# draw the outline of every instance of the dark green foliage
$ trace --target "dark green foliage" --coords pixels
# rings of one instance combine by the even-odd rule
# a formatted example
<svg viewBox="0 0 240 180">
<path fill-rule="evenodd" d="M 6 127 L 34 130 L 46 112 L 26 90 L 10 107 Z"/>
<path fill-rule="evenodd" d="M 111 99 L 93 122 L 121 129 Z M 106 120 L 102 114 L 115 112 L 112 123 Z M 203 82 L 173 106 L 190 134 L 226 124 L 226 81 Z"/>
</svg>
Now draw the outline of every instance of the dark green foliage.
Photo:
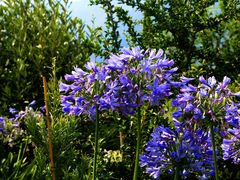
<svg viewBox="0 0 240 180">
<path fill-rule="evenodd" d="M 105 24 L 106 28 L 103 40 L 102 47 L 103 45 L 104 56 L 107 57 L 112 53 L 117 53 L 120 48 L 121 42 L 120 35 L 118 30 L 119 26 L 119 21 L 115 18 L 117 18 L 116 13 L 116 11 L 112 2 L 113 1 L 103 0 L 104 3 L 101 4 L 106 13 L 106 20 Z M 91 4 L 95 2 L 90 0 Z M 97 1 L 96 3 L 98 4 Z"/>
<path fill-rule="evenodd" d="M 76 18 L 71 18 L 68 9 L 69 4 L 68 1 L 60 2 L 53 0 L 36 0 L 32 1 L 28 0 L 5 0 L 0 6 L 0 80 L 1 84 L 0 89 L 0 110 L 1 114 L 5 113 L 8 106 L 12 106 L 21 104 L 25 101 L 32 101 L 34 98 L 40 100 L 42 96 L 42 90 L 41 75 L 48 77 L 52 69 L 53 60 L 55 61 L 56 77 L 58 78 L 71 71 L 74 66 L 82 66 L 90 57 L 94 53 L 99 54 L 99 43 L 100 29 L 93 29 L 87 26 L 89 33 L 87 33 L 84 25 L 80 19 Z"/>
<path fill-rule="evenodd" d="M 0 153 L 0 179 L 42 179 L 51 178 L 50 169 L 48 136 L 45 118 L 37 115 L 37 111 L 30 111 L 22 120 L 20 124 L 20 128 L 13 128 L 8 134 L 4 135 L 0 132 Z M 58 116 L 58 118 L 53 118 L 53 126 L 52 130 L 53 136 L 53 144 L 55 167 L 57 179 L 86 179 L 90 177 L 91 165 L 92 146 L 89 137 L 93 134 L 92 129 L 94 125 L 94 122 L 89 122 L 72 117 Z"/>
<path fill-rule="evenodd" d="M 189 1 L 179 0 L 148 0 L 144 1 L 136 0 L 121 0 L 115 1 L 115 6 L 108 7 L 109 1 L 101 0 L 91 0 L 92 4 L 109 8 L 103 8 L 108 16 L 113 18 L 111 19 L 107 18 L 106 24 L 108 30 L 112 30 L 108 26 L 113 20 L 115 24 L 114 27 L 118 27 L 122 24 L 127 25 L 126 33 L 129 37 L 129 46 L 139 45 L 143 48 L 163 48 L 170 58 L 174 59 L 181 72 L 185 72 L 191 70 L 192 64 L 196 63 L 198 68 L 202 68 L 210 77 L 213 73 L 216 77 L 221 78 L 226 75 L 232 78 L 237 78 L 239 74 L 240 63 L 239 58 L 240 30 L 240 2 L 236 0 L 193 0 Z M 143 16 L 138 18 L 138 20 L 134 20 L 131 16 L 128 11 L 124 9 L 127 6 L 131 7 L 139 13 Z M 110 40 L 115 41 L 120 38 L 119 33 L 119 28 L 110 31 L 119 37 L 113 36 L 107 32 L 107 43 Z M 141 30 L 134 25 L 141 25 Z M 124 5 L 120 6 L 116 3 Z M 119 48 L 119 45 L 114 47 Z"/>
</svg>

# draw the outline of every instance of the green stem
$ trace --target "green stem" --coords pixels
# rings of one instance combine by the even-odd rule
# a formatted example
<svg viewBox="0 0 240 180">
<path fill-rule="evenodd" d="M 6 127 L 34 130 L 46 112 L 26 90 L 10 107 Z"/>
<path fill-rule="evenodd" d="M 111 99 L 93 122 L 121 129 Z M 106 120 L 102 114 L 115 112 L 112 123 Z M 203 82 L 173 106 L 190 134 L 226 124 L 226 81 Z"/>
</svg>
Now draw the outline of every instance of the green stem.
<svg viewBox="0 0 240 180">
<path fill-rule="evenodd" d="M 180 179 L 179 176 L 179 167 L 177 165 L 176 170 L 174 177 L 174 180 L 179 180 Z"/>
<path fill-rule="evenodd" d="M 211 125 L 210 130 L 211 137 L 212 143 L 212 148 L 214 161 L 214 165 L 215 175 L 215 179 L 218 180 L 218 169 L 217 164 L 216 149 L 215 140 L 213 130 L 213 125 Z"/>
<path fill-rule="evenodd" d="M 133 180 L 137 180 L 138 179 L 137 177 L 138 173 L 139 159 L 140 144 L 141 142 L 141 111 L 140 107 L 138 107 L 137 116 L 137 139 L 136 152 L 135 165 L 134 169 L 134 173 Z"/>
<path fill-rule="evenodd" d="M 99 108 L 97 104 L 96 109 L 96 113 L 95 128 L 95 143 L 94 156 L 94 160 L 93 175 L 93 179 L 96 180 L 97 176 L 97 161 L 98 151 L 98 147 L 99 131 L 99 111 L 98 107 Z"/>
</svg>

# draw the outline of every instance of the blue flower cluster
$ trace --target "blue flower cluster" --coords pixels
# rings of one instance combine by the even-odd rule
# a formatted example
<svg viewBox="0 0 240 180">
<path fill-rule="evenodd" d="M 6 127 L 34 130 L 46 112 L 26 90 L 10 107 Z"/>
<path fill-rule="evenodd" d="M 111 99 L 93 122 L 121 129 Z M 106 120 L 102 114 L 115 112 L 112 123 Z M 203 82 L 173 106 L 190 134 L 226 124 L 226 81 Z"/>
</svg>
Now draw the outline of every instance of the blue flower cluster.
<svg viewBox="0 0 240 180">
<path fill-rule="evenodd" d="M 225 119 L 230 126 L 230 128 L 228 128 L 224 139 L 223 140 L 223 144 L 221 145 L 223 152 L 223 159 L 226 160 L 231 160 L 236 164 L 240 164 L 240 104 L 234 103 L 230 104 L 232 105 L 227 105 L 226 108 L 226 114 Z"/>
<path fill-rule="evenodd" d="M 210 176 L 214 174 L 214 164 L 212 154 L 211 142 L 209 133 L 202 131 L 204 130 L 198 129 L 192 132 L 192 129 L 186 128 L 185 123 L 181 123 L 175 119 L 175 127 L 174 131 L 169 128 L 161 126 L 155 129 L 151 135 L 151 139 L 148 143 L 146 147 L 144 155 L 140 156 L 140 163 L 141 167 L 146 167 L 146 172 L 150 174 L 154 179 L 158 179 L 162 173 L 174 174 L 172 173 L 178 172 L 182 178 L 187 178 L 190 174 L 194 174 L 199 177 L 206 177 Z"/>
<path fill-rule="evenodd" d="M 224 160 L 228 160 L 228 159 L 233 161 L 233 163 L 238 164 L 240 164 L 240 128 L 234 128 L 232 129 L 228 129 L 228 134 L 227 138 L 223 139 L 223 144 L 221 145 L 223 152 L 223 158 Z"/>
<path fill-rule="evenodd" d="M 212 144 L 209 133 L 210 126 L 214 127 L 215 132 L 218 131 L 223 139 L 222 147 L 223 153 L 223 159 L 231 159 L 236 164 L 240 163 L 240 104 L 233 103 L 233 96 L 240 96 L 240 93 L 232 93 L 230 89 L 227 87 L 231 80 L 227 77 L 224 77 L 222 82 L 217 82 L 215 77 L 211 77 L 206 80 L 202 75 L 199 79 L 199 84 L 197 87 L 190 84 L 193 78 L 184 78 L 188 80 L 180 85 L 180 92 L 172 102 L 172 104 L 177 110 L 171 115 L 175 121 L 175 130 L 173 130 L 160 126 L 152 133 L 152 138 L 148 143 L 144 155 L 140 157 L 141 165 L 142 167 L 146 167 L 146 171 L 154 178 L 159 178 L 163 172 L 172 173 L 177 171 L 180 166 L 180 173 L 184 179 L 190 173 L 198 173 L 198 177 L 206 177 L 214 175 L 214 161 L 212 153 Z M 178 122 L 177 120 L 182 121 L 182 123 Z"/>
<path fill-rule="evenodd" d="M 18 128 L 21 120 L 25 118 L 25 117 L 31 113 L 35 116 L 40 118 L 44 115 L 43 114 L 35 112 L 34 111 L 32 107 L 36 104 L 36 101 L 34 99 L 27 107 L 26 106 L 24 111 L 19 111 L 14 108 L 9 108 L 10 117 L 8 118 L 4 117 L 0 117 L 0 132 L 4 133 L 2 134 L 7 134 L 7 133 L 6 129 L 11 128 Z"/>
<path fill-rule="evenodd" d="M 76 67 L 72 73 L 65 75 L 65 79 L 68 83 L 67 84 L 63 83 L 60 84 L 60 91 L 62 92 L 61 99 L 61 104 L 64 112 L 70 115 L 79 115 L 84 114 L 89 115 L 93 120 L 97 106 L 100 111 L 106 110 L 110 110 L 132 115 L 136 112 L 136 108 L 140 106 L 147 101 L 151 103 L 151 105 L 159 104 L 159 101 L 171 95 L 171 87 L 177 85 L 172 80 L 174 74 L 177 70 L 177 68 L 172 68 L 174 61 L 167 59 L 162 49 L 158 51 L 152 50 L 143 51 L 136 47 L 131 50 L 129 49 L 123 49 L 121 54 L 117 55 L 111 55 L 109 59 L 98 67 L 95 62 L 89 62 L 86 66 L 86 71 Z"/>
<path fill-rule="evenodd" d="M 215 77 L 211 77 L 206 80 L 202 75 L 199 79 L 200 83 L 198 87 L 195 87 L 190 84 L 183 86 L 180 90 L 181 92 L 173 102 L 172 101 L 173 106 L 177 107 L 179 110 L 173 113 L 173 117 L 180 119 L 183 119 L 191 125 L 196 125 L 201 128 L 207 128 L 210 122 L 214 124 L 214 127 L 220 130 L 220 135 L 224 138 L 222 146 L 223 154 L 223 159 L 232 159 L 235 164 L 240 163 L 240 155 L 239 144 L 240 137 L 239 133 L 240 129 L 240 104 L 234 103 L 232 98 L 235 96 L 239 96 L 240 93 L 232 93 L 230 89 L 226 86 L 231 82 L 230 78 L 225 76 L 222 82 L 217 82 Z"/>
<path fill-rule="evenodd" d="M 177 111 L 172 114 L 174 118 L 187 120 L 191 124 L 195 124 L 202 128 L 206 128 L 211 121 L 216 127 L 224 128 L 225 123 L 224 119 L 226 112 L 226 106 L 232 103 L 232 97 L 240 95 L 237 93 L 235 94 L 231 92 L 229 88 L 227 87 L 231 80 L 225 76 L 222 82 L 217 82 L 214 76 L 209 78 L 206 80 L 202 75 L 199 79 L 200 84 L 196 87 L 190 84 L 185 85 L 180 88 L 181 93 L 177 95 L 177 98 L 172 101 L 172 106 L 177 107 Z"/>
</svg>

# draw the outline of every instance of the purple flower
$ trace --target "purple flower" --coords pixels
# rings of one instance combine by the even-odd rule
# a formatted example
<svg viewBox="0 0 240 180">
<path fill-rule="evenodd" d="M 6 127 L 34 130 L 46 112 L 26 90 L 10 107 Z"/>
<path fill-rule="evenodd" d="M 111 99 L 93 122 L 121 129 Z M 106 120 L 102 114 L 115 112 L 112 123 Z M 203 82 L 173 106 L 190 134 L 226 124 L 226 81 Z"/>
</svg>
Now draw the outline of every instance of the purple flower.
<svg viewBox="0 0 240 180">
<path fill-rule="evenodd" d="M 158 59 L 161 58 L 164 53 L 165 52 L 161 49 L 159 49 L 156 55 L 156 50 L 154 49 L 150 51 L 149 58 L 150 60 L 154 59 Z"/>
<path fill-rule="evenodd" d="M 225 107 L 226 110 L 224 111 L 226 112 L 225 117 L 224 117 L 227 123 L 236 128 L 238 128 L 240 125 L 240 108 L 239 110 L 240 104 L 234 103 L 230 103 L 232 104 L 227 104 Z"/>
<path fill-rule="evenodd" d="M 186 84 L 195 79 L 196 78 L 189 78 L 182 76 L 181 78 L 180 76 L 180 81 L 181 79 L 182 83 Z"/>
<path fill-rule="evenodd" d="M 34 100 L 28 105 L 31 107 L 35 105 L 36 105 L 37 101 L 35 100 Z"/>
<path fill-rule="evenodd" d="M 183 113 L 180 109 L 179 111 L 173 112 L 172 117 L 177 118 L 179 118 L 183 116 Z"/>
<path fill-rule="evenodd" d="M 216 84 L 217 82 L 214 76 L 210 77 L 208 79 L 208 84 L 212 89 Z"/>
<path fill-rule="evenodd" d="M 72 75 L 66 74 L 64 77 L 66 81 L 71 81 L 75 80 L 75 79 L 74 75 Z"/>
<path fill-rule="evenodd" d="M 0 132 L 3 132 L 5 125 L 5 121 L 4 123 L 5 118 L 4 117 L 0 117 Z"/>
<path fill-rule="evenodd" d="M 70 89 L 70 85 L 65 84 L 61 82 L 59 86 L 60 88 L 60 92 L 66 92 Z"/>
<path fill-rule="evenodd" d="M 141 69 L 142 67 L 141 72 L 146 73 L 147 77 L 151 75 L 152 73 L 153 66 L 151 62 L 151 60 L 144 59 L 142 64 L 141 65 Z"/>
<path fill-rule="evenodd" d="M 142 53 L 142 52 L 139 47 L 136 47 L 132 48 L 132 53 L 131 53 L 133 56 L 134 57 L 138 60 L 141 60 L 143 56 Z"/>
<path fill-rule="evenodd" d="M 173 106 L 178 108 L 177 112 L 172 114 L 177 118 L 178 111 L 183 111 L 183 115 L 186 114 L 186 121 L 190 124 L 205 128 L 209 126 L 210 121 L 214 122 L 216 127 L 221 129 L 220 130 L 223 135 L 226 128 L 223 128 L 228 126 L 224 120 L 225 119 L 228 124 L 234 125 L 238 124 L 240 117 L 239 115 L 240 111 L 239 109 L 240 105 L 233 104 L 233 93 L 227 87 L 230 82 L 230 78 L 224 77 L 223 82 L 217 82 L 215 77 L 209 77 L 207 81 L 202 75 L 199 79 L 199 84 L 196 88 L 190 84 L 185 84 L 181 86 L 180 92 L 172 102 Z M 198 120 L 201 119 L 201 121 Z"/>
<path fill-rule="evenodd" d="M 201 84 L 209 88 L 213 88 L 217 82 L 214 76 L 210 77 L 209 77 L 207 81 L 206 80 L 203 76 L 200 76 L 199 81 L 201 83 L 203 83 Z"/>
<path fill-rule="evenodd" d="M 232 95 L 237 96 L 239 97 L 240 96 L 240 92 L 235 93 Z"/>
<path fill-rule="evenodd" d="M 223 81 L 220 85 L 221 89 L 226 89 L 224 88 L 228 86 L 227 85 L 231 82 L 231 79 L 225 76 L 224 77 Z"/>
<path fill-rule="evenodd" d="M 10 113 L 14 115 L 15 114 L 19 112 L 14 108 L 11 108 L 10 106 L 9 111 Z"/>
<path fill-rule="evenodd" d="M 61 103 L 64 113 L 73 114 L 77 115 L 84 114 L 90 115 L 89 111 L 94 107 L 99 107 L 99 110 L 103 111 L 108 110 L 113 110 L 125 114 L 134 114 L 138 108 L 147 101 L 150 101 L 150 105 L 158 105 L 164 98 L 169 96 L 172 94 L 171 89 L 176 83 L 171 80 L 173 78 L 177 69 L 176 67 L 172 67 L 175 61 L 169 60 L 163 54 L 163 50 L 159 50 L 156 54 L 156 50 L 149 50 L 145 51 L 140 49 L 139 46 L 131 49 L 123 49 L 119 55 L 111 55 L 104 65 L 98 66 L 92 61 L 85 65 L 89 72 L 85 72 L 79 68 L 75 68 L 72 74 L 65 75 L 65 80 L 72 84 L 60 83 L 60 91 L 65 94 L 61 99 Z M 79 97 L 85 98 L 84 104 L 75 102 L 73 99 Z M 188 81 L 191 79 L 183 78 L 182 81 Z M 97 100 L 93 98 L 95 95 L 99 96 Z"/>
<path fill-rule="evenodd" d="M 191 101 L 193 101 L 195 98 L 189 93 L 183 93 L 181 98 L 178 99 L 178 102 L 181 103 L 186 102 L 184 103 Z"/>
<path fill-rule="evenodd" d="M 35 112 L 31 106 L 34 104 L 35 104 L 36 101 L 34 101 L 30 103 L 29 106 L 25 107 L 25 110 L 19 111 L 13 108 L 9 108 L 9 110 L 11 113 L 11 114 L 10 118 L 0 117 L 0 131 L 3 132 L 3 135 L 8 135 L 8 133 L 14 129 L 19 128 L 20 122 L 25 119 L 27 118 L 25 117 L 31 116 L 31 118 L 36 118 L 38 119 L 43 117 L 42 113 L 36 111 Z"/>
<path fill-rule="evenodd" d="M 80 68 L 74 67 L 74 71 L 72 71 L 72 74 L 76 79 L 79 78 L 86 76 L 88 73 L 84 71 Z"/>
<path fill-rule="evenodd" d="M 200 76 L 199 78 L 199 82 L 203 84 L 208 86 L 208 83 L 203 76 Z"/>
<path fill-rule="evenodd" d="M 118 70 L 122 71 L 123 70 L 125 66 L 124 65 L 124 61 L 119 58 L 119 57 L 115 55 L 111 55 L 110 59 L 107 60 L 107 68 L 111 70 Z"/>
<path fill-rule="evenodd" d="M 190 84 L 188 86 L 186 85 L 182 86 L 180 90 L 182 93 L 192 93 L 197 92 L 197 88 L 193 86 Z"/>
<path fill-rule="evenodd" d="M 0 117 L 0 123 L 2 123 L 3 122 L 5 118 L 4 117 Z"/>
<path fill-rule="evenodd" d="M 165 59 L 161 59 L 157 61 L 156 64 L 156 65 L 158 69 L 163 68 L 168 68 L 174 65 L 174 61 L 173 60 Z"/>
<path fill-rule="evenodd" d="M 207 177 L 214 175 L 214 170 L 212 153 L 210 135 L 202 130 L 197 130 L 193 131 L 187 128 L 184 124 L 174 119 L 176 130 L 172 130 L 168 128 L 161 126 L 157 127 L 151 135 L 151 138 L 147 145 L 145 149 L 145 153 L 140 157 L 140 166 L 145 167 L 148 174 L 155 179 L 159 179 L 162 173 L 166 173 L 171 174 L 176 171 L 176 167 L 178 167 L 181 178 L 187 178 L 188 175 L 194 173 L 197 177 L 201 177 L 204 175 Z"/>
<path fill-rule="evenodd" d="M 221 145 L 223 152 L 223 159 L 226 160 L 232 160 L 234 164 L 240 164 L 240 128 L 235 128 L 233 129 L 228 129 L 228 138 L 223 139 L 223 144 Z"/>
<path fill-rule="evenodd" d="M 194 111 L 194 116 L 192 116 L 196 119 L 202 119 L 203 118 L 203 114 L 201 110 L 199 108 L 195 108 Z"/>
<path fill-rule="evenodd" d="M 98 68 L 95 62 L 93 61 L 91 61 L 87 63 L 86 66 L 87 69 L 94 72 L 98 72 Z"/>
<path fill-rule="evenodd" d="M 193 111 L 195 107 L 193 104 L 189 103 L 185 106 L 184 111 L 189 112 Z"/>
</svg>

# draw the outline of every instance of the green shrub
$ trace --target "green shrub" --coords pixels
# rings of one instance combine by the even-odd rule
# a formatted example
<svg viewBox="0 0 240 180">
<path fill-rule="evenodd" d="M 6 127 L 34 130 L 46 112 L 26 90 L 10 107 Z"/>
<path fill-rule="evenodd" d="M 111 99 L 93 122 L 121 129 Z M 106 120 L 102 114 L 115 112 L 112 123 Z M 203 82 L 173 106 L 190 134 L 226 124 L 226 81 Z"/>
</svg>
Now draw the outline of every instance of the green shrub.
<svg viewBox="0 0 240 180">
<path fill-rule="evenodd" d="M 8 106 L 13 106 L 17 104 L 23 104 L 24 101 L 29 101 L 42 98 L 41 75 L 48 77 L 52 69 L 53 60 L 55 62 L 56 76 L 59 78 L 64 74 L 71 71 L 73 66 L 82 66 L 90 57 L 94 52 L 97 56 L 100 52 L 99 40 L 101 29 L 99 28 L 94 29 L 90 27 L 86 27 L 80 19 L 71 17 L 71 13 L 67 10 L 69 5 L 68 0 L 61 2 L 53 0 L 5 0 L 0 6 L 0 80 L 1 84 L 0 89 L 0 114 L 5 113 Z"/>
</svg>

